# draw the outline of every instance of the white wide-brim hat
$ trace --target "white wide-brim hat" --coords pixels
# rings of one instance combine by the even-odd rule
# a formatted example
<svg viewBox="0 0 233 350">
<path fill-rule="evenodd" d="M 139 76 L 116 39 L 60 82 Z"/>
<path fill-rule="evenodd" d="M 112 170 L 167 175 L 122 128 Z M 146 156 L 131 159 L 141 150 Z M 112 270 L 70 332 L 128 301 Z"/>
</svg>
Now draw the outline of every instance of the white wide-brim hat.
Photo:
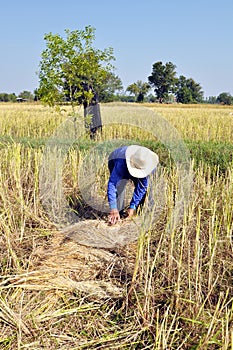
<svg viewBox="0 0 233 350">
<path fill-rule="evenodd" d="M 136 145 L 131 145 L 127 147 L 125 157 L 126 155 L 126 161 L 128 170 L 131 175 L 132 176 L 136 178 L 143 178 L 149 175 L 157 166 L 159 162 L 159 158 L 157 154 L 153 152 L 149 149 L 145 147 Z"/>
</svg>

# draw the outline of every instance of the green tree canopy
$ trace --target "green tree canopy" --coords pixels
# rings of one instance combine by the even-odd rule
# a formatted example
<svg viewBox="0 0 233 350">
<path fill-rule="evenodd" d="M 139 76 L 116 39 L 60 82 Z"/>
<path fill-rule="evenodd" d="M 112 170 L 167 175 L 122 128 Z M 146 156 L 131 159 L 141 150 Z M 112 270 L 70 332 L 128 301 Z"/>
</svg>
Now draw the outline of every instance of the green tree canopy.
<svg viewBox="0 0 233 350">
<path fill-rule="evenodd" d="M 0 93 L 0 101 L 3 102 L 14 102 L 16 101 L 16 97 L 15 93 L 6 93 L 2 92 L 4 93 Z"/>
<path fill-rule="evenodd" d="M 123 87 L 121 79 L 118 76 L 111 72 L 110 72 L 106 74 L 106 78 L 105 80 L 102 84 L 98 86 L 98 91 L 99 101 L 102 102 L 109 102 L 113 101 L 115 97 L 114 95 L 116 92 L 120 92 L 119 93 L 123 91 Z"/>
<path fill-rule="evenodd" d="M 154 63 L 152 67 L 152 72 L 150 76 L 148 78 L 149 84 L 153 87 L 157 97 L 159 100 L 161 102 L 168 97 L 169 93 L 174 93 L 176 89 L 176 85 L 177 81 L 175 68 L 177 67 L 173 64 L 174 63 L 169 62 L 164 65 L 161 61 Z"/>
<path fill-rule="evenodd" d="M 217 102 L 217 97 L 215 96 L 210 96 L 206 98 L 205 102 L 211 104 L 216 104 Z"/>
<path fill-rule="evenodd" d="M 25 90 L 21 92 L 20 92 L 18 96 L 20 98 L 31 101 L 34 100 L 34 95 L 29 91 Z"/>
<path fill-rule="evenodd" d="M 191 78 L 187 78 L 182 75 L 178 79 L 177 83 L 176 100 L 181 103 L 199 103 L 203 101 L 203 92 L 201 86 L 197 83 Z"/>
<path fill-rule="evenodd" d="M 83 30 L 76 30 L 72 31 L 65 29 L 66 38 L 62 38 L 60 35 L 50 33 L 45 35 L 46 48 L 42 53 L 39 68 L 39 83 L 38 94 L 41 100 L 47 104 L 52 105 L 66 101 L 70 101 L 73 107 L 86 101 L 90 101 L 93 96 L 93 90 L 97 92 L 106 81 L 110 73 L 114 68 L 111 63 L 114 59 L 112 47 L 102 50 L 93 48 L 93 42 L 95 38 L 95 28 L 88 26 Z M 87 86 L 92 88 L 86 89 Z"/>
<path fill-rule="evenodd" d="M 229 105 L 233 104 L 233 95 L 232 97 L 229 93 L 225 92 L 222 92 L 222 94 L 221 92 L 217 98 L 217 102 L 222 104 Z"/>
<path fill-rule="evenodd" d="M 126 90 L 127 91 L 135 95 L 136 101 L 139 102 L 143 102 L 144 100 L 145 95 L 147 94 L 150 89 L 150 85 L 147 83 L 140 80 L 138 80 L 138 81 L 128 86 Z"/>
</svg>

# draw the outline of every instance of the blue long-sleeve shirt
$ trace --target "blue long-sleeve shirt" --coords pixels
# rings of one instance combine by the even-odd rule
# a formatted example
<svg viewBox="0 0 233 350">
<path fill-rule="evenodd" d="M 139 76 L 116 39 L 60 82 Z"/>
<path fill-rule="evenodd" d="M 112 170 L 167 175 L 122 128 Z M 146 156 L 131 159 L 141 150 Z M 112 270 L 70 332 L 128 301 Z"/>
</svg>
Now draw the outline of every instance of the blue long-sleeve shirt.
<svg viewBox="0 0 233 350">
<path fill-rule="evenodd" d="M 148 180 L 149 176 L 140 179 L 132 177 L 130 174 L 127 167 L 125 154 L 127 146 L 122 147 L 118 148 L 112 152 L 108 160 L 111 161 L 112 171 L 108 183 L 107 191 L 108 201 L 111 209 L 117 209 L 117 200 L 116 196 L 117 192 L 117 184 L 123 179 L 127 180 L 131 179 L 134 183 L 135 187 L 133 195 L 130 204 L 130 208 L 135 209 L 139 204 L 146 192 L 148 187 Z"/>
</svg>

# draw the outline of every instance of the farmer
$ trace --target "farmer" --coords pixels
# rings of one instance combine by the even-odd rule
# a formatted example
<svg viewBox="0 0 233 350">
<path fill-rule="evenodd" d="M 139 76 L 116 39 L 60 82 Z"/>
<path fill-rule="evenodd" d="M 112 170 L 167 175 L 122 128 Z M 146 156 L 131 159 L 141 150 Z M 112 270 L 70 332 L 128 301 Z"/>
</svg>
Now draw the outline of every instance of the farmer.
<svg viewBox="0 0 233 350">
<path fill-rule="evenodd" d="M 107 190 L 108 201 L 110 206 L 109 223 L 113 225 L 119 220 L 124 208 L 124 193 L 127 181 L 131 179 L 134 184 L 134 191 L 127 213 L 128 217 L 132 217 L 137 210 L 143 205 L 147 191 L 149 179 L 149 175 L 155 171 L 159 161 L 158 155 L 150 150 L 148 148 L 136 145 L 131 145 L 129 146 L 125 146 L 115 149 L 110 155 L 108 161 L 108 166 L 110 173 Z"/>
</svg>

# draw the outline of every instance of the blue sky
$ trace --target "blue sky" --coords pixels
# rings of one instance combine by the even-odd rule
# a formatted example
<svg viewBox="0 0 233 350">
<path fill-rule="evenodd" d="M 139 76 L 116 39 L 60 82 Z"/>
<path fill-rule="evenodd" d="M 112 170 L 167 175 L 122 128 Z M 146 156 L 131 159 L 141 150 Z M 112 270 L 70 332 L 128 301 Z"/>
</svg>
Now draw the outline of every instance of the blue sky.
<svg viewBox="0 0 233 350">
<path fill-rule="evenodd" d="M 42 52 L 45 48 L 44 34 L 50 32 L 64 36 L 64 29 L 82 29 L 89 24 L 96 29 L 94 47 L 101 49 L 112 47 L 114 51 L 116 72 L 121 79 L 125 88 L 138 80 L 146 81 L 152 70 L 152 64 L 160 60 L 164 63 L 171 62 L 176 65 L 177 76 L 183 75 L 187 78 L 191 77 L 202 86 L 205 96 L 216 96 L 223 92 L 228 92 L 233 95 L 233 0 L 191 0 L 146 0 L 142 1 L 124 0 L 111 1 L 103 0 L 62 0 L 42 0 L 36 1 L 20 0 L 1 1 L 0 8 L 0 35 L 1 39 L 0 62 L 0 92 L 13 92 L 17 94 L 24 90 L 34 91 L 38 86 L 38 79 L 37 72 Z"/>
</svg>

